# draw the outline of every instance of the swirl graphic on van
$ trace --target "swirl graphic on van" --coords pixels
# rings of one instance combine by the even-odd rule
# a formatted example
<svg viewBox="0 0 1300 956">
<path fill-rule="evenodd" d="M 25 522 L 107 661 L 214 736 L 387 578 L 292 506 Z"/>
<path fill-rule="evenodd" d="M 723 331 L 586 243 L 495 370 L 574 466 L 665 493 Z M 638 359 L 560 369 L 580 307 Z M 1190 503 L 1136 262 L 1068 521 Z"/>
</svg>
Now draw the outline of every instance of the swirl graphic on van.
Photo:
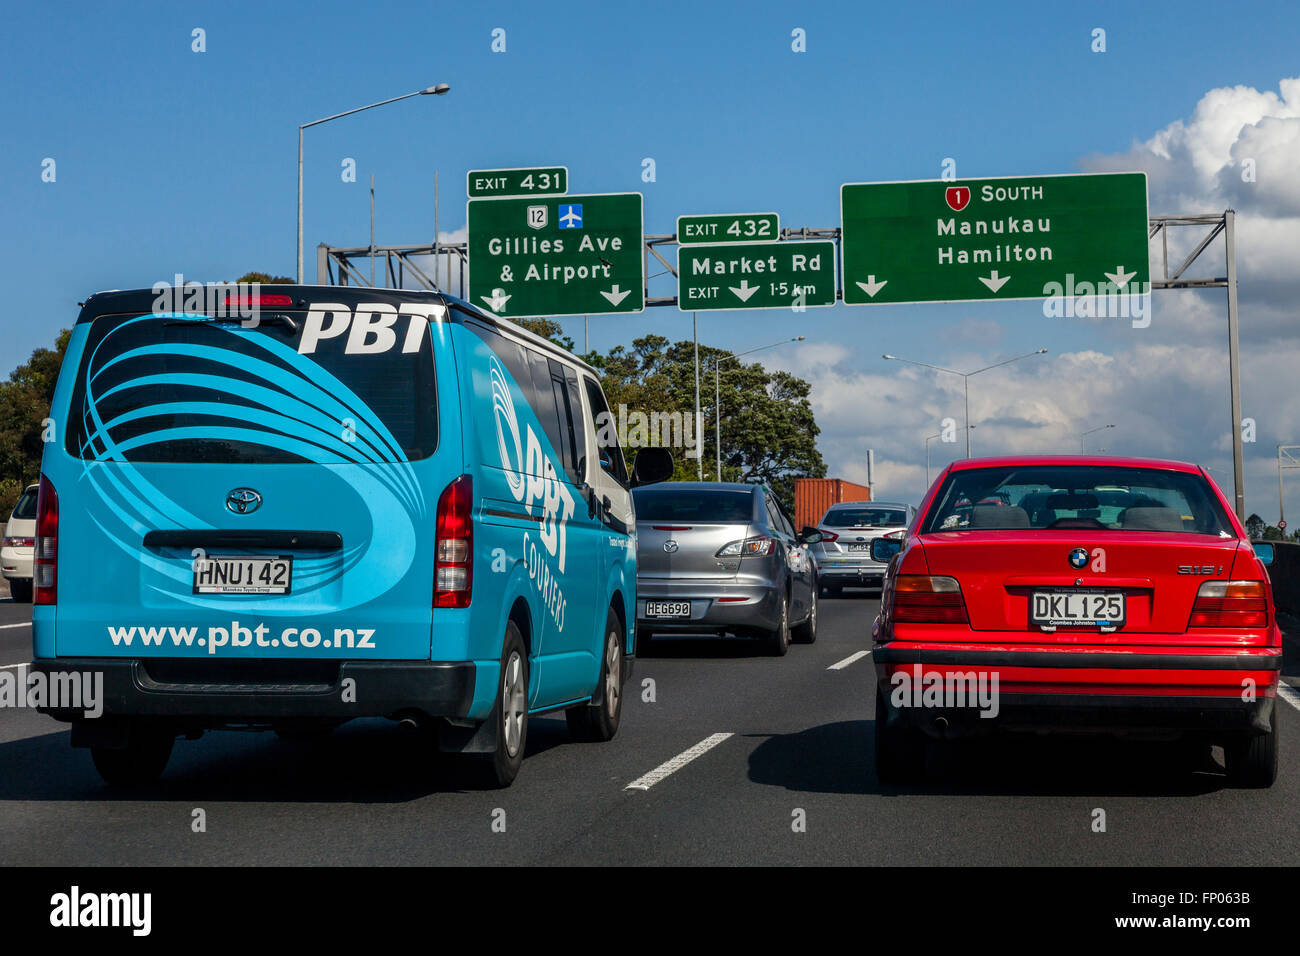
<svg viewBox="0 0 1300 956">
<path fill-rule="evenodd" d="M 490 376 L 493 406 L 497 433 L 498 449 L 502 465 L 509 488 L 517 501 L 523 501 L 525 486 L 523 467 L 524 461 L 517 416 L 507 374 L 494 355 L 490 360 Z M 507 444 L 507 430 L 509 434 L 509 448 Z"/>
<path fill-rule="evenodd" d="M 270 335 L 170 316 L 147 315 L 123 320 L 89 343 L 73 401 L 68 450 L 83 459 L 82 479 L 94 492 L 87 509 L 93 522 L 112 544 L 144 566 L 142 586 L 196 606 L 220 606 L 220 602 L 192 592 L 192 568 L 183 555 L 141 547 L 141 534 L 148 529 L 210 530 L 219 526 L 209 501 L 224 501 L 231 467 L 258 469 L 257 487 L 276 493 L 277 518 L 290 527 L 315 527 L 321 519 L 321 502 L 329 501 L 328 515 L 348 516 L 344 550 L 330 555 L 301 554 L 295 561 L 293 599 L 268 603 L 285 612 L 327 588 L 347 607 L 365 603 L 390 590 L 413 564 L 427 503 L 406 452 L 408 437 L 400 438 L 352 386 L 346 365 L 325 366 Z M 221 482 L 214 494 L 208 479 Z"/>
</svg>

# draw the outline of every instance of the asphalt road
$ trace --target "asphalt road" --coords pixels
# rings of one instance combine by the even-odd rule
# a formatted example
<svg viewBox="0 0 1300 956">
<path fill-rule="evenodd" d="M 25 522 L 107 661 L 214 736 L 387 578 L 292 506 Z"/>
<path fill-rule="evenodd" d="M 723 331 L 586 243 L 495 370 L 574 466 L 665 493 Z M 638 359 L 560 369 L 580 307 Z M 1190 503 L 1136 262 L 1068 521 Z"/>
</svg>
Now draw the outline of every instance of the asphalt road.
<svg viewBox="0 0 1300 956">
<path fill-rule="evenodd" d="M 463 790 L 454 763 L 430 754 L 421 737 L 383 721 L 354 722 L 322 740 L 291 744 L 268 734 L 221 733 L 179 743 L 160 783 L 126 798 L 103 787 L 86 752 L 71 750 L 65 725 L 24 710 L 0 709 L 0 865 L 189 864 L 879 864 L 1218 865 L 1292 864 L 1300 823 L 1300 711 L 1281 702 L 1281 774 L 1271 791 L 1227 789 L 1217 762 L 1193 771 L 1168 760 L 1161 746 L 1070 739 L 1001 743 L 969 750 L 941 781 L 901 790 L 881 787 L 872 768 L 872 668 L 868 657 L 830 669 L 866 647 L 875 598 L 851 592 L 843 600 L 822 600 L 820 640 L 775 659 L 745 640 L 664 639 L 628 685 L 622 729 L 612 744 L 571 743 L 562 718 L 540 717 L 531 724 L 527 759 L 514 787 L 504 791 Z M 0 588 L 0 666 L 30 659 L 30 605 L 15 605 Z M 643 791 L 626 787 L 704 740 L 711 748 Z M 1290 655 L 1286 680 L 1300 686 L 1300 656 Z M 1105 810 L 1106 832 L 1093 832 L 1094 809 Z M 204 810 L 206 833 L 192 830 L 195 809 Z"/>
</svg>

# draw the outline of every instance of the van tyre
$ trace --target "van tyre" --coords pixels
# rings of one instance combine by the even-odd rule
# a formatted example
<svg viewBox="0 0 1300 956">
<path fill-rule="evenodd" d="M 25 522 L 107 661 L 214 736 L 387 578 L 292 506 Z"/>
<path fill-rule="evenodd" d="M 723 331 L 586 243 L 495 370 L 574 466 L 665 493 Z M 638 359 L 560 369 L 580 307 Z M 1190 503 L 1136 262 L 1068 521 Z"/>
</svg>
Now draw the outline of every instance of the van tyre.
<svg viewBox="0 0 1300 956">
<path fill-rule="evenodd" d="M 811 593 L 809 613 L 805 621 L 793 629 L 793 641 L 802 644 L 810 644 L 815 643 L 817 636 L 818 594 L 815 587 Z"/>
<path fill-rule="evenodd" d="M 91 748 L 92 760 L 102 779 L 111 786 L 122 787 L 137 787 L 155 782 L 161 776 L 171 756 L 175 737 L 167 731 L 138 725 L 131 728 L 126 748 L 114 748 L 95 746 Z"/>
<path fill-rule="evenodd" d="M 776 656 L 785 656 L 789 649 L 791 635 L 789 621 L 789 596 L 783 594 L 781 600 L 780 620 L 777 628 L 769 633 L 767 638 L 770 650 Z"/>
<path fill-rule="evenodd" d="M 513 782 L 521 766 L 526 745 L 528 720 L 529 661 L 522 635 L 515 621 L 511 620 L 506 626 L 496 698 L 489 720 L 494 722 L 496 730 L 495 748 L 488 753 L 473 755 L 481 782 L 489 788 L 505 788 Z"/>
<path fill-rule="evenodd" d="M 601 742 L 611 740 L 617 733 L 621 717 L 622 695 L 622 678 L 624 667 L 623 636 L 624 630 L 612 607 L 607 613 L 598 690 L 593 703 L 567 709 L 565 713 L 567 725 L 573 738 L 580 741 Z"/>
<path fill-rule="evenodd" d="M 881 784 L 892 785 L 913 782 L 921 776 L 925 768 L 926 742 L 920 733 L 901 725 L 890 726 L 888 722 L 888 708 L 879 688 L 876 693 L 874 729 L 875 765 L 877 777 Z"/>
<path fill-rule="evenodd" d="M 33 594 L 33 582 L 25 579 L 21 580 L 14 579 L 9 581 L 9 586 L 12 600 L 17 603 L 31 603 Z"/>
<path fill-rule="evenodd" d="M 1276 780 L 1277 770 L 1277 749 L 1278 727 L 1275 713 L 1272 728 L 1267 734 L 1235 737 L 1224 742 L 1225 766 L 1229 782 L 1236 787 L 1261 789 L 1271 787 Z"/>
</svg>

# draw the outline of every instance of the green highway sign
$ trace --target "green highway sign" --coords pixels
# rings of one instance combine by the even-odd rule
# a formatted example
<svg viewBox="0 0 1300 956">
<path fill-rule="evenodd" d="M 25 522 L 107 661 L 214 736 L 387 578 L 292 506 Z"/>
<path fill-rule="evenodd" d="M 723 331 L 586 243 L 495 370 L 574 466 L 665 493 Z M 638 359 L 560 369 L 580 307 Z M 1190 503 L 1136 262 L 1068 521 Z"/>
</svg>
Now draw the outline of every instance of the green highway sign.
<svg viewBox="0 0 1300 956">
<path fill-rule="evenodd" d="M 644 309 L 643 202 L 640 192 L 567 196 L 468 200 L 467 207 L 468 237 L 468 301 L 509 318 L 589 314 L 638 313 Z"/>
<path fill-rule="evenodd" d="M 740 244 L 678 245 L 678 308 L 683 311 L 790 308 L 831 306 L 836 302 L 835 266 L 835 243 L 829 239 L 808 241 L 778 241 Z"/>
<path fill-rule="evenodd" d="M 999 299 L 1022 299 L 1149 291 L 1147 183 L 1145 172 L 845 184 L 841 188 L 841 214 L 844 302 L 851 305 Z"/>
<path fill-rule="evenodd" d="M 566 194 L 568 184 L 568 171 L 566 166 L 504 169 L 498 170 L 472 170 L 467 173 L 467 197 L 472 198 L 483 198 L 533 195 Z"/>
<path fill-rule="evenodd" d="M 779 216 L 775 213 L 754 213 L 748 214 L 694 215 L 679 216 L 677 222 L 677 240 L 680 245 L 705 243 L 714 244 L 776 240 L 780 238 Z"/>
</svg>

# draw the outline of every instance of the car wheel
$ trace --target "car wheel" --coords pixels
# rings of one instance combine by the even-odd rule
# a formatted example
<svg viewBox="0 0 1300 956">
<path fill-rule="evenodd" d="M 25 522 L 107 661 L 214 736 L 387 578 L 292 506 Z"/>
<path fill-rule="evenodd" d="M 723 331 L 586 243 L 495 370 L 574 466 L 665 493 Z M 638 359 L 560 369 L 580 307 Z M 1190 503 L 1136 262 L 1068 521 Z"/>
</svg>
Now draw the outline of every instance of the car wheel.
<svg viewBox="0 0 1300 956">
<path fill-rule="evenodd" d="M 621 717 L 623 660 L 623 628 L 612 607 L 607 613 L 600 679 L 602 691 L 600 702 L 567 709 L 565 715 L 570 733 L 576 740 L 598 742 L 611 740 L 617 733 Z"/>
<path fill-rule="evenodd" d="M 1267 788 L 1272 786 L 1277 777 L 1277 746 L 1278 728 L 1275 714 L 1272 729 L 1268 733 L 1260 735 L 1241 736 L 1224 741 L 1225 766 L 1229 782 L 1235 786 L 1246 788 Z"/>
<path fill-rule="evenodd" d="M 886 785 L 910 782 L 919 778 L 924 769 L 926 749 L 924 740 L 920 734 L 904 726 L 888 726 L 888 709 L 879 688 L 876 693 L 874 731 L 875 765 L 878 781 Z"/>
<path fill-rule="evenodd" d="M 811 644 L 815 642 L 817 637 L 817 625 L 818 601 L 817 590 L 812 589 L 808 616 L 803 623 L 793 629 L 793 638 L 797 643 L 806 644 Z"/>
<path fill-rule="evenodd" d="M 493 751 L 474 755 L 482 781 L 487 787 L 500 788 L 509 786 L 517 775 L 522 763 L 527 738 L 528 716 L 529 663 L 526 649 L 518 626 L 512 619 L 507 625 L 503 646 L 497 696 L 489 719 L 495 723 L 497 737 Z"/>
<path fill-rule="evenodd" d="M 789 604 L 789 599 L 788 595 L 783 594 L 781 598 L 781 607 L 779 624 L 775 630 L 769 632 L 767 637 L 771 652 L 776 656 L 784 656 L 788 651 L 790 643 Z"/>
<path fill-rule="evenodd" d="M 175 739 L 174 735 L 165 730 L 138 724 L 131 729 L 126 748 L 91 747 L 92 760 L 102 779 L 111 786 L 122 787 L 136 787 L 154 782 L 161 776 L 171 756 Z"/>
<path fill-rule="evenodd" d="M 32 581 L 24 579 L 14 579 L 9 581 L 9 586 L 12 600 L 17 603 L 31 603 L 33 594 L 33 585 Z"/>
</svg>

